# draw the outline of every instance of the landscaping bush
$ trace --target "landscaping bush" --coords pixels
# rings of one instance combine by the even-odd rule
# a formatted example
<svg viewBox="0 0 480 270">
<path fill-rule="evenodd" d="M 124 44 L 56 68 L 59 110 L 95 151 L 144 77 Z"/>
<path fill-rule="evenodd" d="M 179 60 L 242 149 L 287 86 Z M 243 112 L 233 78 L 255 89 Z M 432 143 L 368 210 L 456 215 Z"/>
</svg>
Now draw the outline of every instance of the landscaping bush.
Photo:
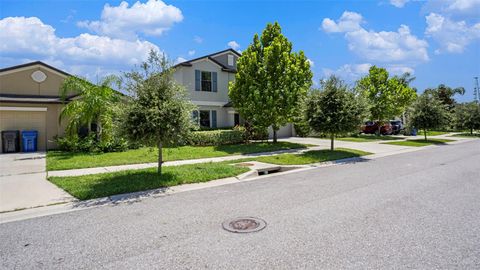
<svg viewBox="0 0 480 270">
<path fill-rule="evenodd" d="M 55 138 L 56 143 L 59 150 L 71 152 L 117 152 L 124 151 L 128 149 L 138 148 L 139 145 L 130 143 L 126 140 L 122 138 L 113 138 L 107 141 L 97 141 L 96 136 L 93 132 L 87 136 L 82 138 L 78 136 L 60 137 Z"/>
<path fill-rule="evenodd" d="M 245 140 L 247 141 L 254 140 L 268 140 L 269 132 L 268 134 L 268 129 L 266 128 L 255 126 L 250 125 L 246 124 L 245 127 L 242 127 L 244 131 Z"/>
<path fill-rule="evenodd" d="M 310 135 L 311 131 L 311 129 L 307 122 L 304 121 L 300 122 L 294 123 L 294 128 L 297 136 L 302 137 L 306 137 Z"/>
<path fill-rule="evenodd" d="M 195 131 L 191 133 L 188 140 L 188 144 L 193 145 L 203 146 L 212 145 L 221 145 L 230 144 L 243 143 L 245 140 L 244 132 L 238 129 L 233 130 L 223 130 L 201 131 Z"/>
</svg>

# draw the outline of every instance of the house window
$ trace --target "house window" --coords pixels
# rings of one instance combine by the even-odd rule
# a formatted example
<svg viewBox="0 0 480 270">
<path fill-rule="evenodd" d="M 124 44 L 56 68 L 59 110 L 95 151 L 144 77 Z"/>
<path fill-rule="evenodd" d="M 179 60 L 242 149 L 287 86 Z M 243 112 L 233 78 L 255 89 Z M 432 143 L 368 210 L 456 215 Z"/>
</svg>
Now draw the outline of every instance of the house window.
<svg viewBox="0 0 480 270">
<path fill-rule="evenodd" d="M 205 128 L 209 128 L 211 127 L 210 112 L 211 111 L 205 110 L 200 110 L 199 113 L 199 121 L 200 127 Z"/>
<path fill-rule="evenodd" d="M 203 71 L 201 73 L 201 91 L 205 91 L 210 92 L 212 91 L 212 74 L 211 72 Z"/>
<path fill-rule="evenodd" d="M 234 56 L 229 54 L 228 57 L 228 65 L 230 66 L 234 66 Z"/>
<path fill-rule="evenodd" d="M 239 126 L 240 124 L 240 117 L 238 113 L 235 113 L 234 116 L 234 126 Z"/>
</svg>

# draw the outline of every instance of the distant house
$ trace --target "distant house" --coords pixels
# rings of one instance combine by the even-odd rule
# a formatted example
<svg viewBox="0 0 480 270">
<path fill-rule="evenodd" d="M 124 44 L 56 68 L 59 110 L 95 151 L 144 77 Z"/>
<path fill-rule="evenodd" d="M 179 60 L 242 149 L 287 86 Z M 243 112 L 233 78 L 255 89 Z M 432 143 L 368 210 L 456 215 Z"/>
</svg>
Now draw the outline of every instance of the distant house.
<svg viewBox="0 0 480 270">
<path fill-rule="evenodd" d="M 52 149 L 56 147 L 54 140 L 55 136 L 64 134 L 65 127 L 59 124 L 59 114 L 62 106 L 62 101 L 59 95 L 59 90 L 62 83 L 70 74 L 41 62 L 38 61 L 21 65 L 0 69 L 0 131 L 9 130 L 38 130 L 38 150 L 43 151 L 47 149 Z M 67 100 L 74 97 L 72 94 Z"/>
<path fill-rule="evenodd" d="M 191 113 L 202 128 L 211 128 L 232 127 L 241 123 L 242 119 L 232 106 L 228 94 L 228 86 L 230 81 L 234 81 L 237 68 L 237 61 L 241 54 L 233 49 L 228 49 L 179 63 L 175 67 L 174 77 L 176 81 L 185 86 L 193 103 L 198 106 L 198 110 Z M 278 137 L 288 137 L 294 135 L 293 125 L 289 124 L 280 129 L 278 133 Z M 270 137 L 272 132 L 270 131 Z"/>
</svg>

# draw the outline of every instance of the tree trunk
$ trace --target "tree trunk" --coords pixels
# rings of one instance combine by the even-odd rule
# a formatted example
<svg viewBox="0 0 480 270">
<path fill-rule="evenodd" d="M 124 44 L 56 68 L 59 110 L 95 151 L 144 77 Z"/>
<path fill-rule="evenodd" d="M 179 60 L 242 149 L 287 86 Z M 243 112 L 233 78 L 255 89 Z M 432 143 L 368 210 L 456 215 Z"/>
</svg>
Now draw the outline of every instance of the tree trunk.
<svg viewBox="0 0 480 270">
<path fill-rule="evenodd" d="M 377 124 L 379 125 L 378 128 L 378 132 L 377 136 L 380 136 L 381 134 L 382 123 L 380 122 Z"/>
<path fill-rule="evenodd" d="M 273 132 L 273 143 L 277 143 L 277 130 L 276 126 L 272 126 Z"/>
<path fill-rule="evenodd" d="M 470 128 L 470 134 L 473 135 L 473 128 Z"/>
<path fill-rule="evenodd" d="M 330 150 L 333 151 L 334 149 L 334 139 L 335 135 L 333 132 L 331 135 L 331 143 Z"/>
<path fill-rule="evenodd" d="M 424 129 L 424 136 L 426 142 L 427 140 L 427 131 L 428 130 Z"/>
<path fill-rule="evenodd" d="M 163 157 L 162 156 L 162 142 L 159 142 L 158 145 L 158 152 L 159 150 L 158 159 L 158 170 L 157 172 L 160 176 L 162 172 Z"/>
</svg>

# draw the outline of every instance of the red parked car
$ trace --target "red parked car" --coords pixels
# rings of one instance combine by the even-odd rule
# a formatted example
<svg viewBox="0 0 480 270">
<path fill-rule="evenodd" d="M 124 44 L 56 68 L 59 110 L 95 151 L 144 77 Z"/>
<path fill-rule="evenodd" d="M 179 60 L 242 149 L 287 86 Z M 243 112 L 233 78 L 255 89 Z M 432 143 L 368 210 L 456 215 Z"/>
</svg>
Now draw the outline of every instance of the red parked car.
<svg viewBox="0 0 480 270">
<path fill-rule="evenodd" d="M 379 124 L 378 122 L 368 121 L 367 121 L 363 127 L 362 125 L 362 133 L 367 134 L 375 134 L 378 132 Z M 380 130 L 380 134 L 383 135 L 389 135 L 393 134 L 392 124 L 388 123 L 388 122 L 383 124 Z"/>
</svg>

